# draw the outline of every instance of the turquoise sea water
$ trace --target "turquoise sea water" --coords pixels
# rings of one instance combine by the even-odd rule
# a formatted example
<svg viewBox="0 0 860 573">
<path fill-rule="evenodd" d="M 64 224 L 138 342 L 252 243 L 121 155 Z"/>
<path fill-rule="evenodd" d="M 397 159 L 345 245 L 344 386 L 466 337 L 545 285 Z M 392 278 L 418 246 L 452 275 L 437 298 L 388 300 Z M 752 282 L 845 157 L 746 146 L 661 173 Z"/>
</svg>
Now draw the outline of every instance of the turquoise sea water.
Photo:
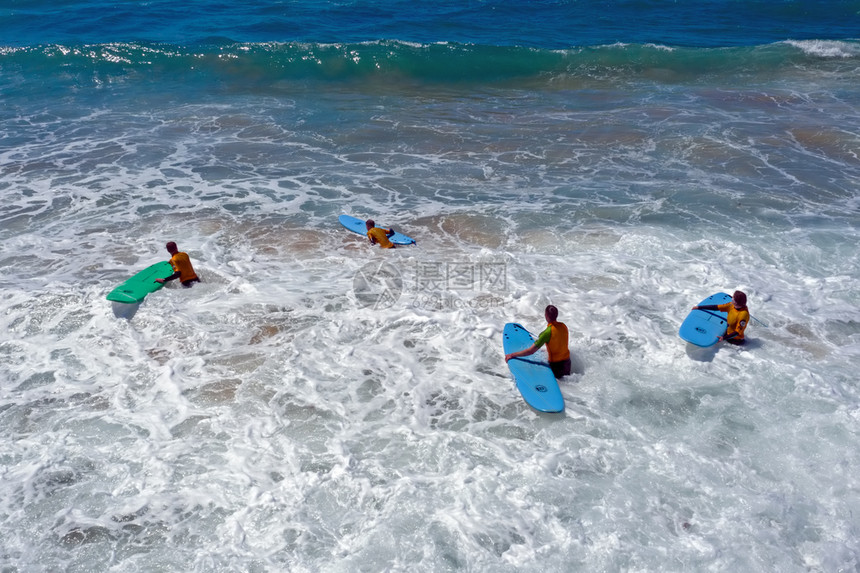
<svg viewBox="0 0 860 573">
<path fill-rule="evenodd" d="M 388 2 L 257 2 L 250 5 L 191 2 L 0 2 L 0 437 L 0 571 L 853 571 L 859 567 L 860 447 L 858 232 L 860 225 L 860 5 L 856 2 Z M 503 361 L 501 331 L 507 321 L 538 331 L 550 302 L 570 328 L 576 372 L 560 384 L 567 406 L 563 415 L 539 415 L 522 403 Z M 745 289 L 754 317 L 747 347 L 695 350 L 678 339 L 677 330 L 689 307 L 710 293 Z M 168 239 L 189 253 L 204 282 L 191 289 L 166 288 L 149 296 L 131 319 L 117 318 L 105 295 L 130 274 L 166 257 Z M 418 239 L 417 247 L 382 253 L 338 226 L 340 213 L 373 218 Z"/>
</svg>

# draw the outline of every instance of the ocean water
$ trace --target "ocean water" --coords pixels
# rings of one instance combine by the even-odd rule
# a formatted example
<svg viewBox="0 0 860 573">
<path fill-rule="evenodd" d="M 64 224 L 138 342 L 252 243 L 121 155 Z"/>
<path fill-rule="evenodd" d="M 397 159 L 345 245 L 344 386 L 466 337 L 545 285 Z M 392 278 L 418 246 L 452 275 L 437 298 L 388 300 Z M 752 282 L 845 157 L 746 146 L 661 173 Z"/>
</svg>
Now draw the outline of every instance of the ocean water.
<svg viewBox="0 0 860 573">
<path fill-rule="evenodd" d="M 694 571 L 797 572 L 860 571 L 860 86 L 860 4 L 855 1 L 432 2 L 112 2 L 0 2 L 0 572 Z M 538 331 L 550 302 L 570 329 L 575 373 L 561 381 L 565 413 L 539 414 L 522 402 L 503 360 L 501 330 L 507 321 Z M 714 292 L 746 291 L 754 320 L 745 347 L 691 348 L 676 333 L 690 307 Z M 168 256 L 163 244 L 171 239 L 188 252 L 203 282 L 191 289 L 167 286 L 122 319 L 104 296 L 133 273 Z M 374 218 L 417 239 L 417 246 L 384 252 L 338 226 L 340 213 Z"/>
</svg>

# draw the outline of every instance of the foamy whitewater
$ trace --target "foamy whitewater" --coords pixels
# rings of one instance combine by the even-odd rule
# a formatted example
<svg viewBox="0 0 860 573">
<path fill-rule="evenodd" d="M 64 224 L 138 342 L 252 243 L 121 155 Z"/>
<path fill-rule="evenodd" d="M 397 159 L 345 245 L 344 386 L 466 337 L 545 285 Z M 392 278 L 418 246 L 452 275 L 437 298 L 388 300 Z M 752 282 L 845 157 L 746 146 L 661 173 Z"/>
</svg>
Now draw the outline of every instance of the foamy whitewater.
<svg viewBox="0 0 860 573">
<path fill-rule="evenodd" d="M 860 45 L 856 39 L 784 33 L 784 38 L 714 46 L 715 38 L 668 42 L 656 28 L 649 38 L 561 42 L 552 19 L 520 31 L 538 41 L 541 29 L 556 31 L 546 48 L 513 37 L 491 46 L 477 15 L 435 13 L 435 28 L 397 37 L 393 10 L 386 31 L 373 38 L 375 14 L 362 14 L 338 43 L 336 21 L 313 41 L 313 19 L 302 36 L 285 37 L 265 28 L 181 28 L 199 40 L 108 33 L 135 27 L 118 14 L 92 27 L 64 24 L 55 37 L 24 27 L 14 9 L 21 35 L 0 48 L 0 365 L 0 571 L 7 572 L 675 571 L 824 572 L 860 571 L 860 260 Z M 561 381 L 565 413 L 540 415 L 524 403 L 503 360 L 501 330 L 507 321 L 540 331 L 550 302 L 570 329 L 575 373 Z M 689 308 L 714 292 L 745 290 L 753 317 L 745 347 L 690 348 L 676 333 Z M 166 258 L 169 239 L 189 254 L 203 282 L 188 290 L 174 284 L 148 296 L 131 319 L 117 318 L 106 293 L 142 268 Z M 341 213 L 375 219 L 417 239 L 417 246 L 383 252 L 337 224 Z M 633 23 L 649 7 L 625 4 Z M 81 22 L 99 5 L 79 3 Z M 468 43 L 466 20 L 482 33 Z"/>
</svg>

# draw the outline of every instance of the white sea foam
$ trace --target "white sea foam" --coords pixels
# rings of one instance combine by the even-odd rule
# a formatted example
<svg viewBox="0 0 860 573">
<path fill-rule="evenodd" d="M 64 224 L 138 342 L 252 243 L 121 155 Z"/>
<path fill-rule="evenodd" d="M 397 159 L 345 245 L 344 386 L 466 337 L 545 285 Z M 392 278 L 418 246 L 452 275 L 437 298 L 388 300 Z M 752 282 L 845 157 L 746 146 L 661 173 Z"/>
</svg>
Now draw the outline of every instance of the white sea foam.
<svg viewBox="0 0 860 573">
<path fill-rule="evenodd" d="M 573 570 L 832 570 L 856 562 L 858 388 L 855 373 L 860 345 L 856 208 L 857 163 L 843 150 L 853 112 L 818 86 L 795 86 L 809 98 L 718 88 L 604 94 L 573 103 L 569 93 L 425 94 L 427 102 L 344 92 L 286 101 L 240 96 L 229 104 L 78 113 L 20 124 L 24 144 L 3 153 L 0 336 L 4 380 L 0 389 L 2 566 L 21 570 L 562 571 Z M 539 415 L 522 403 L 502 359 L 501 328 L 511 320 L 538 331 L 548 302 L 560 307 L 577 368 L 561 385 L 567 408 L 562 416 Z M 693 351 L 676 336 L 687 309 L 712 292 L 746 290 L 753 314 L 769 326 L 751 325 L 748 346 Z M 104 295 L 132 272 L 164 258 L 167 239 L 188 252 L 204 281 L 188 290 L 172 285 L 148 296 L 131 320 L 117 319 Z M 418 246 L 382 252 L 336 224 L 340 212 L 373 216 L 418 239 Z M 355 275 L 386 263 L 402 286 L 390 300 L 356 290 Z"/>
<path fill-rule="evenodd" d="M 829 40 L 788 40 L 786 43 L 800 49 L 808 54 L 824 58 L 852 58 L 860 56 L 860 43 L 852 42 Z"/>
</svg>

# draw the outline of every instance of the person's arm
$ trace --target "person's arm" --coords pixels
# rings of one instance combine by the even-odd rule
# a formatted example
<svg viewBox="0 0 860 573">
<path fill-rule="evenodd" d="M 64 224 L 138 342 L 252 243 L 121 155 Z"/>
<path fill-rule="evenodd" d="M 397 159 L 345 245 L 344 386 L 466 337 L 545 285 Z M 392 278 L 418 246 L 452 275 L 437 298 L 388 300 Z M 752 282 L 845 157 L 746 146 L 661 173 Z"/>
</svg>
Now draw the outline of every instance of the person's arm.
<svg viewBox="0 0 860 573">
<path fill-rule="evenodd" d="M 176 272 L 169 276 L 162 279 L 155 279 L 155 282 L 162 283 L 160 284 L 165 284 L 165 283 L 176 279 L 180 277 L 181 273 L 177 270 Z"/>
<path fill-rule="evenodd" d="M 505 360 L 507 363 L 510 359 L 515 358 L 527 356 L 531 355 L 538 351 L 539 346 L 533 344 L 530 348 L 505 355 Z"/>
<path fill-rule="evenodd" d="M 532 346 L 526 349 L 505 355 L 506 362 L 512 358 L 522 357 L 531 355 L 538 351 L 541 347 L 549 341 L 551 336 L 551 328 L 548 326 L 545 330 L 538 335 Z"/>
<path fill-rule="evenodd" d="M 395 232 L 393 228 L 390 228 L 386 230 L 386 237 L 390 238 L 392 236 L 396 233 Z"/>
</svg>

